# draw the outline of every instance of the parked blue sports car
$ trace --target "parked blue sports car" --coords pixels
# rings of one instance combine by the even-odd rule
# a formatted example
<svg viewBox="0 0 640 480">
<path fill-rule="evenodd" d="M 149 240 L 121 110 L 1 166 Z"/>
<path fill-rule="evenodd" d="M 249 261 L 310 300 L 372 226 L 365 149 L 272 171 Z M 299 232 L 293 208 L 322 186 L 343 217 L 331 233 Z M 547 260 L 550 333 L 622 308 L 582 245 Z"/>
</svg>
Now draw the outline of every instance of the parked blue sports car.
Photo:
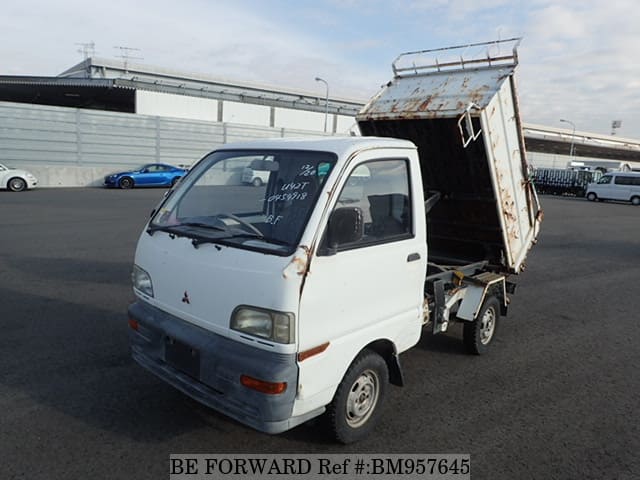
<svg viewBox="0 0 640 480">
<path fill-rule="evenodd" d="M 172 186 L 183 176 L 187 173 L 186 169 L 164 164 L 147 164 L 136 170 L 117 173 L 105 177 L 104 185 L 108 187 L 116 187 L 126 189 L 135 187 L 158 186 Z"/>
</svg>

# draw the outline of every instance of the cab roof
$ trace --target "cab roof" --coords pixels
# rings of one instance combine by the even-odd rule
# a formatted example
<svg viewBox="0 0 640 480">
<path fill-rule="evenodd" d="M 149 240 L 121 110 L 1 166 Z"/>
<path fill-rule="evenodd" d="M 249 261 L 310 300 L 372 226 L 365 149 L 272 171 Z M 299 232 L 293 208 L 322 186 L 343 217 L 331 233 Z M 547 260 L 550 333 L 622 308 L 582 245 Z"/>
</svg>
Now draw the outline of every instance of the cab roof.
<svg viewBox="0 0 640 480">
<path fill-rule="evenodd" d="M 356 136 L 342 137 L 333 137 L 287 138 L 283 138 L 263 139 L 239 143 L 235 143 L 225 144 L 216 150 L 246 150 L 259 149 L 282 150 L 299 150 L 326 151 L 335 153 L 339 156 L 349 155 L 358 151 L 373 149 L 416 149 L 416 147 L 411 141 L 391 138 L 379 137 L 360 137 Z"/>
</svg>

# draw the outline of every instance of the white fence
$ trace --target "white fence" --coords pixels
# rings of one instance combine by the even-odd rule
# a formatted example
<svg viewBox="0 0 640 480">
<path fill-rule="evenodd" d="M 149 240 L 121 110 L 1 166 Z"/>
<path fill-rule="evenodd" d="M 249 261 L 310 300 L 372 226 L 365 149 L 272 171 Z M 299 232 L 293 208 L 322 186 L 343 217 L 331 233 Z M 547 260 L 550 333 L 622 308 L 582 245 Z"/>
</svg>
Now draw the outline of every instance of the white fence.
<svg viewBox="0 0 640 480">
<path fill-rule="evenodd" d="M 236 124 L 200 121 L 115 112 L 4 102 L 0 102 L 0 163 L 30 170 L 39 178 L 41 186 L 81 186 L 100 185 L 106 174 L 135 167 L 147 163 L 157 162 L 190 165 L 215 148 L 226 143 L 269 137 L 322 136 L 319 132 Z"/>
</svg>

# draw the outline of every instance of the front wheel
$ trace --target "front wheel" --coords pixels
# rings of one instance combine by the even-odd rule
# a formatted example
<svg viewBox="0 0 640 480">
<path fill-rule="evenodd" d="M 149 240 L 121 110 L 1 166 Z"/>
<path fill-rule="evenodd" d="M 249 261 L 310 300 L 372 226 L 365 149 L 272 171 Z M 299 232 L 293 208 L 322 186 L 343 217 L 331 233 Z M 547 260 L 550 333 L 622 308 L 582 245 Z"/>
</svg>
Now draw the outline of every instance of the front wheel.
<svg viewBox="0 0 640 480">
<path fill-rule="evenodd" d="M 631 203 L 635 206 L 639 206 L 640 204 L 640 197 L 636 196 L 635 195 L 632 199 L 631 197 Z"/>
<path fill-rule="evenodd" d="M 469 353 L 479 355 L 487 352 L 490 344 L 495 335 L 500 312 L 500 305 L 498 299 L 493 296 L 489 296 L 485 301 L 478 315 L 474 321 L 465 323 L 463 331 L 463 340 L 466 348 Z"/>
<path fill-rule="evenodd" d="M 328 418 L 332 433 L 339 442 L 349 444 L 365 438 L 372 431 L 379 416 L 387 392 L 389 374 L 386 363 L 381 356 L 370 350 L 364 350 L 351 364 L 337 390 L 333 400 L 328 409 Z"/>
<path fill-rule="evenodd" d="M 129 189 L 133 188 L 134 184 L 134 182 L 132 178 L 128 177 L 123 177 L 119 182 L 119 187 L 122 189 Z"/>
<path fill-rule="evenodd" d="M 591 192 L 587 195 L 587 199 L 590 201 L 596 201 L 597 199 L 597 195 L 595 193 Z"/>
<path fill-rule="evenodd" d="M 257 177 L 253 179 L 252 184 L 255 187 L 261 187 L 263 184 L 262 180 L 259 178 Z"/>
<path fill-rule="evenodd" d="M 24 179 L 18 177 L 14 177 L 9 180 L 8 185 L 7 185 L 9 190 L 13 192 L 19 192 L 24 190 L 28 187 Z"/>
</svg>

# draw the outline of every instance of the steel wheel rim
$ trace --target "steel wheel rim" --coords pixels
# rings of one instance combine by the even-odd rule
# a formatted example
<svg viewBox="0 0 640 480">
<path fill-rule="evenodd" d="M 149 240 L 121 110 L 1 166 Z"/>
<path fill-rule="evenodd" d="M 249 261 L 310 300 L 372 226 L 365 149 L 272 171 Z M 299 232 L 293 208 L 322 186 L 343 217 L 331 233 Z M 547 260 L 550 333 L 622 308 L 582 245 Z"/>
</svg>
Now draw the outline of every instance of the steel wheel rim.
<svg viewBox="0 0 640 480">
<path fill-rule="evenodd" d="M 488 308 L 484 313 L 481 319 L 480 328 L 480 340 L 483 345 L 488 344 L 491 340 L 493 336 L 495 329 L 496 320 L 496 316 L 495 312 L 493 308 Z"/>
<path fill-rule="evenodd" d="M 12 179 L 10 183 L 11 189 L 14 190 L 18 191 L 24 189 L 25 184 L 23 180 L 19 179 L 15 178 L 17 179 Z"/>
<path fill-rule="evenodd" d="M 380 392 L 380 383 L 378 375 L 372 370 L 366 370 L 356 379 L 351 388 L 347 399 L 346 412 L 346 423 L 353 428 L 357 428 L 365 424 L 372 414 L 374 410 L 378 400 Z"/>
</svg>

